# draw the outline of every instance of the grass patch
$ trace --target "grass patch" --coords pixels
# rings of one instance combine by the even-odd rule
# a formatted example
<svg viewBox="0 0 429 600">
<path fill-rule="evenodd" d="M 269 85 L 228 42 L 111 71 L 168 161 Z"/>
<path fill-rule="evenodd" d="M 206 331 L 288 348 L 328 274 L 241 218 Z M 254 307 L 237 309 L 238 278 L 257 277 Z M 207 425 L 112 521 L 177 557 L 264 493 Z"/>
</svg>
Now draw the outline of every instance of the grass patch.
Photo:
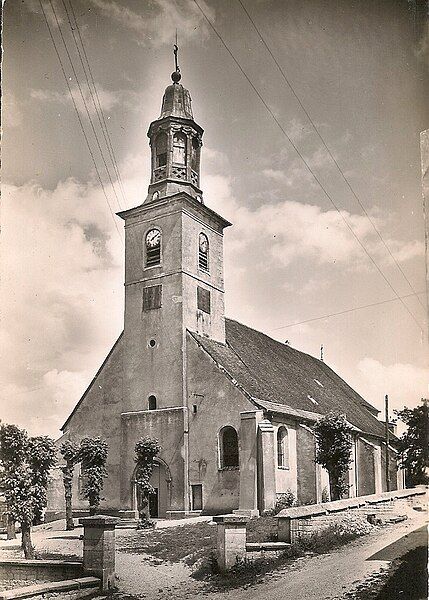
<svg viewBox="0 0 429 600">
<path fill-rule="evenodd" d="M 127 552 L 135 554 L 146 554 L 165 561 L 178 562 L 182 560 L 190 566 L 205 556 L 209 555 L 211 551 L 216 545 L 216 526 L 205 522 L 161 529 L 142 530 L 134 531 L 125 537 L 117 541 L 117 550 L 121 552 Z"/>
<path fill-rule="evenodd" d="M 203 559 L 209 559 L 212 551 L 216 546 L 217 529 L 216 525 L 205 522 L 161 529 L 137 530 L 117 541 L 117 549 L 122 552 L 127 552 L 135 554 L 147 554 L 158 559 L 171 562 L 183 561 L 190 566 Z M 276 519 L 272 517 L 262 517 L 249 520 L 247 537 L 249 542 L 274 541 L 277 536 L 277 526 Z"/>
</svg>

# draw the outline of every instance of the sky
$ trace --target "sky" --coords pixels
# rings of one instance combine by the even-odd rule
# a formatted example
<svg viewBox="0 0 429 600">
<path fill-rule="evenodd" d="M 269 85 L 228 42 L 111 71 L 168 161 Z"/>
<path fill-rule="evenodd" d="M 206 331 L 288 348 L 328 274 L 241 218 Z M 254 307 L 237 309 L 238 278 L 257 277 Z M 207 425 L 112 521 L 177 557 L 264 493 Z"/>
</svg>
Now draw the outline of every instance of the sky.
<svg viewBox="0 0 429 600">
<path fill-rule="evenodd" d="M 419 133 L 428 127 L 428 31 L 421 3 L 402 0 L 42 0 L 46 21 L 39 0 L 5 1 L 3 19 L 2 113 L 2 171 L 0 419 L 26 428 L 32 434 L 59 435 L 59 430 L 123 328 L 123 222 L 114 213 L 141 203 L 146 195 L 150 169 L 147 128 L 158 117 L 163 93 L 173 69 L 172 47 L 177 27 L 182 83 L 191 92 L 195 120 L 204 128 L 201 184 L 206 204 L 235 224 L 225 232 L 226 315 L 317 357 L 323 344 L 325 361 L 371 403 L 382 410 L 385 394 L 389 394 L 391 409 L 415 405 L 428 394 L 427 309 Z M 82 37 L 108 130 L 118 171 L 112 168 L 72 33 Z M 48 29 L 50 29 L 65 69 L 63 73 Z M 307 115 L 311 118 L 335 160 L 328 153 Z M 71 7 L 79 27 L 70 28 Z M 80 126 L 81 122 L 97 168 L 97 172 Z M 94 129 L 110 172 L 104 167 Z"/>
</svg>

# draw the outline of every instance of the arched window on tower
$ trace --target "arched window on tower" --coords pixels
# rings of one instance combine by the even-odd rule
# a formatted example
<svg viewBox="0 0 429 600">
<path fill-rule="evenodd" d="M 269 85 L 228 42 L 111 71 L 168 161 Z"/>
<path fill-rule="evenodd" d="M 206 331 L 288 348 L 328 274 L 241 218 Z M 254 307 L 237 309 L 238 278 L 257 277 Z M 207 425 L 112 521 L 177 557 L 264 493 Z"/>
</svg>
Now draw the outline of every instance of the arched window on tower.
<svg viewBox="0 0 429 600">
<path fill-rule="evenodd" d="M 202 231 L 199 235 L 198 263 L 200 269 L 209 272 L 209 242 L 208 237 Z"/>
<path fill-rule="evenodd" d="M 159 265 L 161 261 L 161 233 L 159 229 L 153 228 L 147 232 L 145 239 L 146 262 L 145 263 L 147 267 Z"/>
<path fill-rule="evenodd" d="M 224 426 L 219 433 L 219 462 L 220 468 L 234 468 L 239 467 L 239 455 L 238 436 L 236 430 L 231 426 Z"/>
<path fill-rule="evenodd" d="M 148 409 L 151 410 L 156 410 L 157 406 L 156 396 L 152 395 L 151 394 L 148 398 Z"/>
<path fill-rule="evenodd" d="M 289 441 L 287 428 L 283 426 L 280 426 L 277 432 L 277 463 L 278 467 L 289 468 Z"/>
<path fill-rule="evenodd" d="M 191 167 L 194 172 L 198 173 L 199 169 L 200 149 L 200 145 L 198 139 L 195 137 L 192 138 L 191 157 Z"/>
<path fill-rule="evenodd" d="M 156 168 L 158 168 L 167 165 L 167 134 L 161 131 L 156 138 L 155 144 L 156 148 Z"/>
<path fill-rule="evenodd" d="M 184 165 L 186 164 L 186 136 L 182 133 L 176 133 L 173 138 L 173 163 Z"/>
</svg>

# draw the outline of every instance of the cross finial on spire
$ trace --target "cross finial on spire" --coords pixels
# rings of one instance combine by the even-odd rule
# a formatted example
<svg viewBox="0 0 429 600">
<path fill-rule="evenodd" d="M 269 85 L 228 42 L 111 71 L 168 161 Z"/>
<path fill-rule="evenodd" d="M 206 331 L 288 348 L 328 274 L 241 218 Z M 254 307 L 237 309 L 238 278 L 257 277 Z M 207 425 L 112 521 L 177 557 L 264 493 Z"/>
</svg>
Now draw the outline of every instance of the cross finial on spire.
<svg viewBox="0 0 429 600">
<path fill-rule="evenodd" d="M 177 83 L 181 80 L 180 68 L 178 64 L 178 47 L 177 32 L 177 28 L 176 30 L 176 42 L 174 45 L 173 54 L 174 52 L 175 64 L 175 70 L 172 74 L 171 77 L 173 81 L 173 83 Z"/>
</svg>

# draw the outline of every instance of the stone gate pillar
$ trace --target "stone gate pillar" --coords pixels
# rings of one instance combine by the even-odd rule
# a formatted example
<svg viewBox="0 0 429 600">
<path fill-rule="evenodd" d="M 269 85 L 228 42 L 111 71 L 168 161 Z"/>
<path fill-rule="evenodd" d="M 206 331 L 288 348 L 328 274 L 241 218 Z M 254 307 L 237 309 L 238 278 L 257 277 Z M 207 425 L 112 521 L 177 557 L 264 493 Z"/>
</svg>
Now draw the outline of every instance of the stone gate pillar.
<svg viewBox="0 0 429 600">
<path fill-rule="evenodd" d="M 83 551 L 83 562 L 84 572 L 100 578 L 102 581 L 102 589 L 106 591 L 115 587 L 115 528 L 120 519 L 103 515 L 80 518 L 79 522 L 84 528 Z"/>
<path fill-rule="evenodd" d="M 217 550 L 216 552 L 217 560 L 220 571 L 225 571 L 233 567 L 239 561 L 244 558 L 246 551 L 246 527 L 247 519 L 246 517 L 233 514 L 213 517 L 213 521 L 217 523 Z"/>
</svg>

